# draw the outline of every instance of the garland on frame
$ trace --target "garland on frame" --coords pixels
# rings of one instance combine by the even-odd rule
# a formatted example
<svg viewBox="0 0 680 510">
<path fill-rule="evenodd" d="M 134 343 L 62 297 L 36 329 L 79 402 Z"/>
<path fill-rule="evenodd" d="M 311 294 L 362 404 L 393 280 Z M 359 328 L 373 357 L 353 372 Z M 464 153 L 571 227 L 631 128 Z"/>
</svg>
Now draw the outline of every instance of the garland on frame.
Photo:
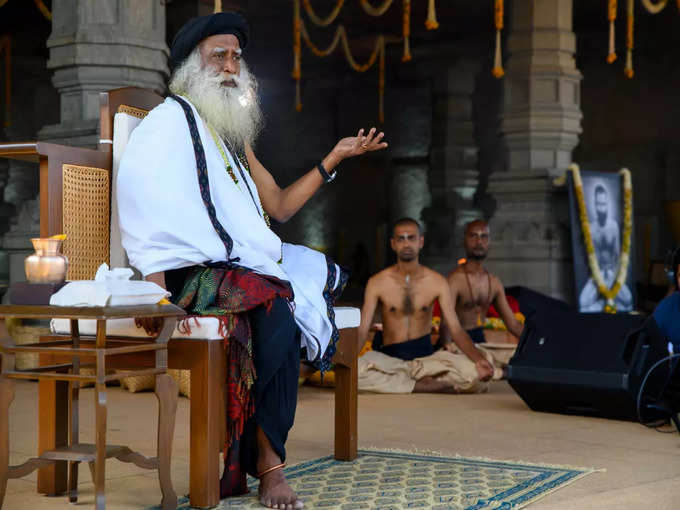
<svg viewBox="0 0 680 510">
<path fill-rule="evenodd" d="M 567 169 L 572 172 L 575 193 L 583 238 L 588 260 L 588 264 L 591 275 L 600 295 L 606 299 L 604 313 L 616 313 L 615 299 L 625 282 L 627 277 L 630 260 L 631 237 L 632 231 L 632 184 L 630 171 L 626 168 L 619 170 L 623 180 L 624 217 L 623 232 L 621 247 L 621 253 L 617 275 L 612 287 L 608 288 L 601 272 L 595 251 L 590 230 L 590 223 L 584 198 L 583 185 L 580 174 L 580 170 L 578 164 L 573 164 Z"/>
</svg>

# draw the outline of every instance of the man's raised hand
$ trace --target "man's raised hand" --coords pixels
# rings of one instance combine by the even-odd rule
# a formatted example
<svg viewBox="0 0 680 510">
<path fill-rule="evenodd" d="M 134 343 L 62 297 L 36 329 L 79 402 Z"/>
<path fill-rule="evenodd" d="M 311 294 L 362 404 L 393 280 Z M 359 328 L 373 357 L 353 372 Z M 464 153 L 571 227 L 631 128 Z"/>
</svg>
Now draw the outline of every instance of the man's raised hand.
<svg viewBox="0 0 680 510">
<path fill-rule="evenodd" d="M 386 142 L 382 141 L 384 136 L 383 132 L 378 133 L 375 127 L 369 131 L 368 135 L 364 136 L 364 128 L 360 129 L 355 137 L 347 137 L 340 140 L 336 145 L 332 152 L 340 160 L 364 154 L 365 153 L 385 149 L 388 145 Z"/>
</svg>

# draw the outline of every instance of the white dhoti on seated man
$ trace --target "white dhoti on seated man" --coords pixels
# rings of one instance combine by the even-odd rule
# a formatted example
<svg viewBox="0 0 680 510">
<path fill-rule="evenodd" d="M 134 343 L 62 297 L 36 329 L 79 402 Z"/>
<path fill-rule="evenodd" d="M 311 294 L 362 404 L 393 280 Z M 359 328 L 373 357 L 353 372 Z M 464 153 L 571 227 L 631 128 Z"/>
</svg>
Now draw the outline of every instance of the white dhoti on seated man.
<svg viewBox="0 0 680 510">
<path fill-rule="evenodd" d="M 258 160 L 252 148 L 262 123 L 255 81 L 246 68 L 241 53 L 248 43 L 249 29 L 244 17 L 234 13 L 220 13 L 190 20 L 179 31 L 171 47 L 171 96 L 149 113 L 132 134 L 120 164 L 116 185 L 122 243 L 133 267 L 172 293 L 172 300 L 195 316 L 216 316 L 222 321 L 228 360 L 227 407 L 228 440 L 221 489 L 223 497 L 246 492 L 245 472 L 260 478 L 260 503 L 271 508 L 300 508 L 304 506 L 284 479 L 285 441 L 294 419 L 301 352 L 321 370 L 328 368 L 338 336 L 332 305 L 346 283 L 347 273 L 322 254 L 304 247 L 284 243 L 269 227 L 269 217 L 284 222 L 296 213 L 324 182 L 331 182 L 341 160 L 386 147 L 382 133 L 360 131 L 356 137 L 343 138 L 314 168 L 283 190 Z M 156 325 L 145 319 L 139 325 L 152 332 Z"/>
<path fill-rule="evenodd" d="M 383 331 L 378 331 L 373 339 L 373 349 L 359 358 L 359 372 L 358 385 L 360 390 L 387 393 L 429 392 L 461 393 L 485 391 L 488 379 L 501 377 L 502 371 L 494 369 L 491 358 L 486 351 L 475 346 L 467 333 L 462 329 L 454 311 L 453 301 L 445 277 L 420 264 L 418 257 L 425 241 L 418 222 L 411 218 L 402 218 L 395 223 L 390 244 L 397 256 L 397 263 L 370 278 L 366 287 L 358 336 L 360 347 L 366 342 L 374 315 L 379 306 Z M 436 352 L 431 339 L 433 307 L 436 300 L 440 303 L 443 321 L 452 333 L 452 340 L 444 345 L 444 349 Z"/>
</svg>

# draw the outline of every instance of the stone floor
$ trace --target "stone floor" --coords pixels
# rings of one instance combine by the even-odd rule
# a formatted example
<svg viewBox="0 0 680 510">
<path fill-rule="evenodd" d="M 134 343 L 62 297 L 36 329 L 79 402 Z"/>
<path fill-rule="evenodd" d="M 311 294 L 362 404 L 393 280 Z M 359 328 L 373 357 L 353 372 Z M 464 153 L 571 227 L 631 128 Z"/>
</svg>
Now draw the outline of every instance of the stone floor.
<svg viewBox="0 0 680 510">
<path fill-rule="evenodd" d="M 593 474 L 530 505 L 532 509 L 553 510 L 624 509 L 677 510 L 680 506 L 680 435 L 663 434 L 634 423 L 531 412 L 506 383 L 496 383 L 488 394 L 475 396 L 423 395 L 382 395 L 362 394 L 359 398 L 359 446 L 415 450 L 431 450 L 460 455 L 604 468 L 607 472 Z M 291 463 L 332 454 L 333 396 L 332 391 L 302 387 L 296 423 L 291 433 L 288 445 Z M 156 400 L 152 393 L 131 394 L 112 387 L 109 392 L 109 437 L 111 443 L 126 444 L 150 456 L 154 453 Z M 160 502 L 160 493 L 154 473 L 112 460 L 107 463 L 107 509 L 142 509 Z M 16 397 L 10 411 L 10 463 L 17 463 L 34 454 L 36 447 L 37 383 L 17 382 Z M 73 509 L 65 497 L 47 498 L 34 493 L 36 473 L 21 479 L 9 480 L 4 509 Z M 188 492 L 188 400 L 180 397 L 173 457 L 173 479 L 178 495 Z M 93 431 L 93 396 L 91 388 L 81 393 L 82 441 L 91 440 Z M 91 507 L 94 499 L 88 469 L 81 466 L 79 507 Z"/>
</svg>

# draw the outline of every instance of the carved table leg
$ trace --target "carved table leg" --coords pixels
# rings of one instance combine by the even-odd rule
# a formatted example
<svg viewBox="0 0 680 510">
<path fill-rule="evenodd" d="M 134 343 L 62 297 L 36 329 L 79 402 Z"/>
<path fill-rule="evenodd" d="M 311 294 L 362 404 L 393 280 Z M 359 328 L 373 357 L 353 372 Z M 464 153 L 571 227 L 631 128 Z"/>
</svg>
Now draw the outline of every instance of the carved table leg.
<svg viewBox="0 0 680 510">
<path fill-rule="evenodd" d="M 178 386 L 175 380 L 168 374 L 156 375 L 156 388 L 155 392 L 159 403 L 158 433 L 157 446 L 158 472 L 162 495 L 161 508 L 165 510 L 174 510 L 177 505 L 177 497 L 172 485 L 170 466 L 177 405 L 178 401 Z"/>
</svg>

